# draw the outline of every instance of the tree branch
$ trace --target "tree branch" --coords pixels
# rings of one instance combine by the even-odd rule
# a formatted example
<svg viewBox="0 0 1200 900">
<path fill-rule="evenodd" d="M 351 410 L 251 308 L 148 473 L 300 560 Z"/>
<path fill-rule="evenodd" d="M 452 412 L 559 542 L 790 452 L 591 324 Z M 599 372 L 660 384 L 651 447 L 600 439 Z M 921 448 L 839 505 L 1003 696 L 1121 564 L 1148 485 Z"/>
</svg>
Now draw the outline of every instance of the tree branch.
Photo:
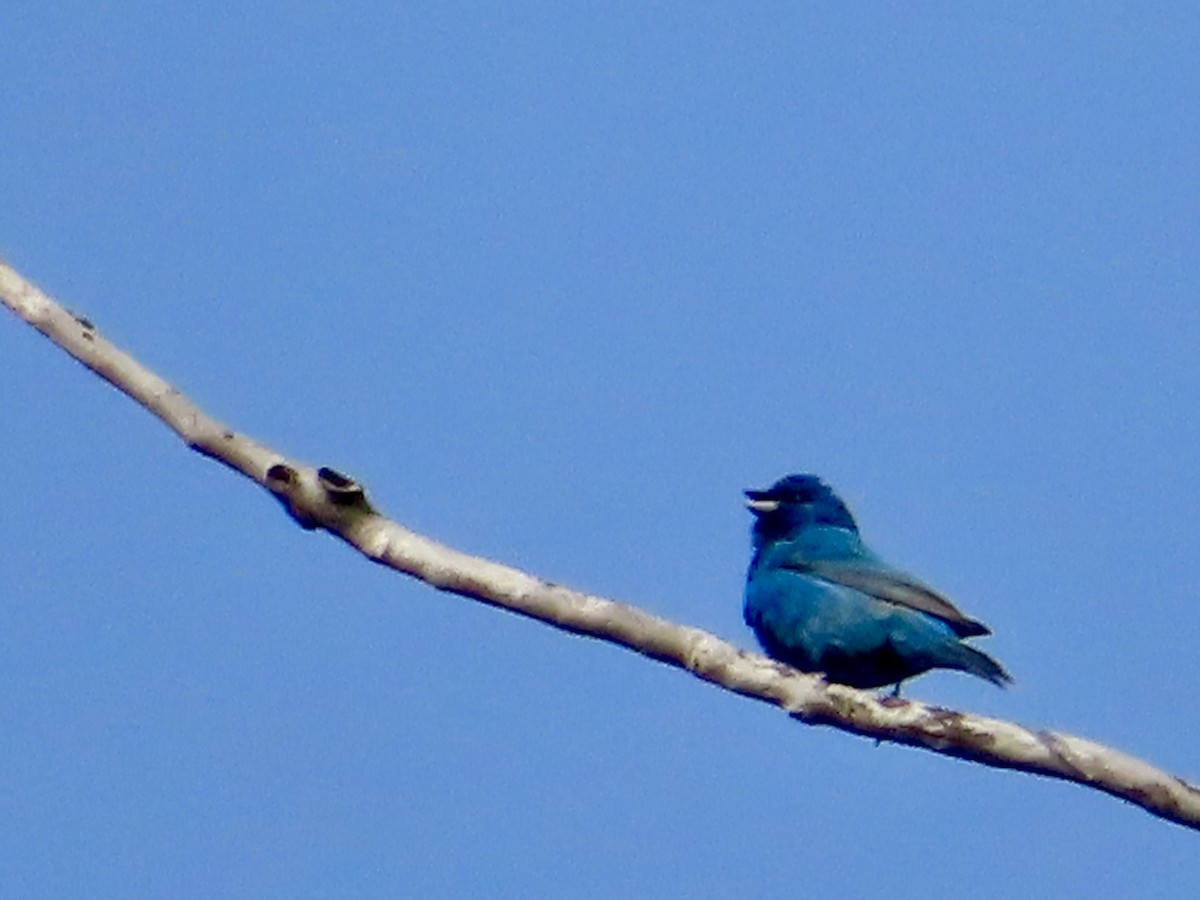
<svg viewBox="0 0 1200 900">
<path fill-rule="evenodd" d="M 673 623 L 622 603 L 574 591 L 500 564 L 448 548 L 376 513 L 359 484 L 329 468 L 314 469 L 286 458 L 213 419 L 158 376 L 103 338 L 87 318 L 69 313 L 0 260 L 0 301 L 65 351 L 158 417 L 181 437 L 189 447 L 232 468 L 266 488 L 303 528 L 330 531 L 374 562 L 419 579 L 435 587 L 533 618 L 561 629 L 623 646 L 741 695 L 773 704 L 804 723 L 826 725 L 868 737 L 918 747 L 998 768 L 1008 768 L 1077 783 L 1119 797 L 1165 819 L 1200 831 L 1200 788 L 1128 755 L 1084 739 L 1047 731 L 1035 732 L 1012 723 L 900 699 L 883 698 L 807 675 L 759 655 L 745 652 L 705 631 Z"/>
</svg>

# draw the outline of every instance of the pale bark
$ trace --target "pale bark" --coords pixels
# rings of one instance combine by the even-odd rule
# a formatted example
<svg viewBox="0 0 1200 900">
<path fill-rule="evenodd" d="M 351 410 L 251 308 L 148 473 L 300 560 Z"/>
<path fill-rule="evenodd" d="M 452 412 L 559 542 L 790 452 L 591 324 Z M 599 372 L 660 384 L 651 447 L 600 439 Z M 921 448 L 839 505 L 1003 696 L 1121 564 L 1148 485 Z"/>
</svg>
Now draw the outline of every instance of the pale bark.
<svg viewBox="0 0 1200 900">
<path fill-rule="evenodd" d="M 874 739 L 910 745 L 994 767 L 1007 768 L 1070 781 L 1117 796 L 1167 820 L 1200 830 L 1200 788 L 1138 759 L 1084 739 L 1048 731 L 1035 731 L 1007 722 L 831 684 L 735 646 L 705 631 L 670 622 L 623 603 L 574 591 L 501 564 L 462 553 L 413 532 L 376 512 L 357 483 L 329 468 L 316 469 L 287 458 L 214 420 L 169 384 L 102 337 L 91 322 L 64 309 L 0 261 L 0 302 L 86 366 L 163 420 L 191 448 L 238 471 L 270 491 L 301 527 L 324 529 L 344 540 L 372 561 L 417 578 L 434 587 L 528 616 L 569 632 L 605 640 L 686 671 L 719 687 L 778 706 L 800 721 L 834 727 Z"/>
</svg>

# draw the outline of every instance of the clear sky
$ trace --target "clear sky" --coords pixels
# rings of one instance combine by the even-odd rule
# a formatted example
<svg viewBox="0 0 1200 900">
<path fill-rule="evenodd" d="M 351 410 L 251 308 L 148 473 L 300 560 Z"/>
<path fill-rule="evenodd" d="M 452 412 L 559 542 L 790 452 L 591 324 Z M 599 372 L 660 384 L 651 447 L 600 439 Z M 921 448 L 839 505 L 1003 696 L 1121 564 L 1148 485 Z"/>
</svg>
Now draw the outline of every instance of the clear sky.
<svg viewBox="0 0 1200 900">
<path fill-rule="evenodd" d="M 821 473 L 849 500 L 869 541 L 995 629 L 983 643 L 1018 679 L 1009 692 L 957 674 L 930 674 L 907 688 L 920 699 L 1088 736 L 1198 780 L 1200 395 L 1200 8 L 1194 4 L 796 3 L 6 3 L 0 6 L 0 255 L 229 424 L 307 462 L 334 466 L 364 481 L 381 509 L 439 540 L 754 646 L 739 609 L 750 525 L 740 492 L 794 470 Z M 0 537 L 0 897 L 856 897 L 1196 897 L 1200 836 L 1092 791 L 809 727 L 638 656 L 435 591 L 367 564 L 328 536 L 301 532 L 263 492 L 185 449 L 165 428 L 7 313 L 0 316 L 0 469 L 7 474 Z"/>
</svg>

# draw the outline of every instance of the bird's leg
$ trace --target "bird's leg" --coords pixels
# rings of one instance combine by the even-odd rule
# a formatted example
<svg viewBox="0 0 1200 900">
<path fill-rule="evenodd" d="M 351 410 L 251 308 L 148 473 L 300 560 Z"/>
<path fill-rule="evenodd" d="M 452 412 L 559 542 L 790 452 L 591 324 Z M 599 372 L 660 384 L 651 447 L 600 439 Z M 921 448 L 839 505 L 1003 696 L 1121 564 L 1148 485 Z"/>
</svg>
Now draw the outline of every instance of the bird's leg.
<svg viewBox="0 0 1200 900">
<path fill-rule="evenodd" d="M 894 700 L 901 699 L 901 690 L 902 682 L 897 682 L 891 690 L 880 694 L 877 699 L 886 705 L 888 703 Z"/>
<path fill-rule="evenodd" d="M 891 701 L 900 699 L 902 680 L 896 683 L 892 691 L 880 697 L 880 701 L 886 705 Z M 874 743 L 877 748 L 882 742 L 882 738 L 877 738 Z"/>
</svg>

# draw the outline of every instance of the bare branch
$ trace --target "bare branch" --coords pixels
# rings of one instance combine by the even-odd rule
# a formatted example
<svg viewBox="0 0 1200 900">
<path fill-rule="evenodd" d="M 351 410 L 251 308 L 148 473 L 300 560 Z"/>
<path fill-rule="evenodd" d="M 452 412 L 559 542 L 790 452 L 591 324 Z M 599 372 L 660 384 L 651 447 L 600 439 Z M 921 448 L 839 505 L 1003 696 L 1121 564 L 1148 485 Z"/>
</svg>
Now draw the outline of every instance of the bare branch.
<svg viewBox="0 0 1200 900">
<path fill-rule="evenodd" d="M 867 737 L 918 747 L 994 767 L 1009 768 L 1077 783 L 1111 794 L 1170 821 L 1200 830 L 1200 788 L 1135 758 L 1081 738 L 1046 731 L 1036 732 L 1008 722 L 899 699 L 879 698 L 871 693 L 833 684 L 736 647 L 700 629 L 678 625 L 619 602 L 574 591 L 489 560 L 464 554 L 413 532 L 374 511 L 359 484 L 329 468 L 316 469 L 292 461 L 214 420 L 162 379 L 102 337 L 91 322 L 64 309 L 0 261 L 0 301 L 89 368 L 160 418 L 195 450 L 228 466 L 265 487 L 303 528 L 328 530 L 372 560 L 438 588 L 536 619 L 566 631 L 611 642 L 689 672 L 702 679 L 748 697 L 773 704 L 805 723 L 827 725 Z"/>
</svg>

